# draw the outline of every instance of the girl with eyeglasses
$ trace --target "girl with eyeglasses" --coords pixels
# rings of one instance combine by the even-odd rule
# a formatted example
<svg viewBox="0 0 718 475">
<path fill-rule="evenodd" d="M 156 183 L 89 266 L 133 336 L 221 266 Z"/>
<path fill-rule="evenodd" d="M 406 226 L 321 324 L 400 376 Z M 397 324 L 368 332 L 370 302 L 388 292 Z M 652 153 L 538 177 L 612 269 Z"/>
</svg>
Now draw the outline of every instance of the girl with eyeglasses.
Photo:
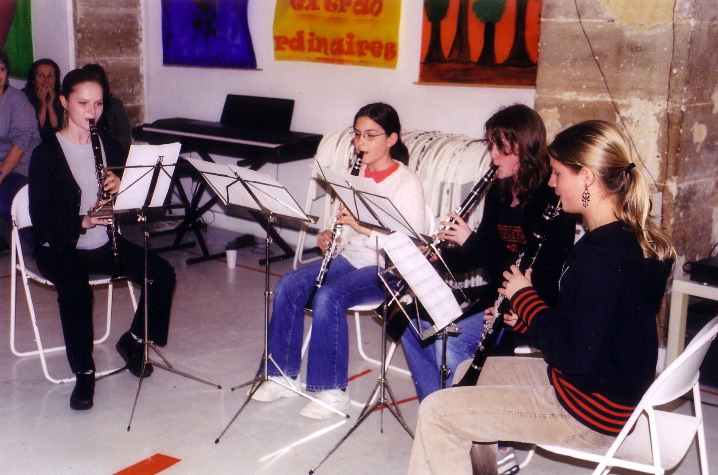
<svg viewBox="0 0 718 475">
<path fill-rule="evenodd" d="M 377 274 L 377 240 L 383 233 L 359 224 L 349 211 L 341 206 L 335 222 L 343 226 L 339 254 L 333 260 L 324 284 L 318 290 L 312 301 L 313 318 L 307 365 L 306 388 L 316 398 L 341 412 L 349 408 L 350 398 L 346 390 L 348 383 L 348 334 L 346 310 L 352 306 L 382 299 L 384 294 L 383 286 Z M 356 152 L 364 154 L 360 176 L 373 179 L 379 188 L 394 204 L 415 230 L 424 228 L 425 204 L 422 185 L 416 174 L 407 167 L 408 150 L 401 140 L 401 126 L 397 112 L 389 104 L 373 103 L 362 107 L 355 116 L 353 126 L 353 139 Z M 299 375 L 304 325 L 304 308 L 314 287 L 321 263 L 315 261 L 285 275 L 279 280 L 274 291 L 272 316 L 269 323 L 268 350 L 278 368 L 270 361 L 268 365 L 268 376 L 281 378 L 281 371 L 293 378 Z M 268 380 L 251 397 L 256 400 L 267 402 L 297 396 L 295 392 Z M 301 416 L 316 419 L 330 418 L 335 412 L 310 401 L 300 411 Z M 325 252 L 332 241 L 332 231 L 324 231 L 318 235 L 318 246 Z"/>
</svg>

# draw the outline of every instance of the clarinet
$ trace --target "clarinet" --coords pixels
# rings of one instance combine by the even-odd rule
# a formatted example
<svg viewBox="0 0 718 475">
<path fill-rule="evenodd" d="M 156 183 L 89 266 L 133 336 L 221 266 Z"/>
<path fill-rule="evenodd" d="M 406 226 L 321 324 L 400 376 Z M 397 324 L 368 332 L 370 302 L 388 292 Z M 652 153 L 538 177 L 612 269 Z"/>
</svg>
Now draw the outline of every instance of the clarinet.
<svg viewBox="0 0 718 475">
<path fill-rule="evenodd" d="M 459 207 L 454 210 L 454 213 L 463 219 L 467 217 L 477 204 L 484 192 L 496 177 L 498 166 L 491 166 L 485 174 L 474 186 Z M 396 300 L 392 299 L 388 312 L 389 318 L 387 332 L 394 341 L 398 341 L 408 325 L 409 321 L 405 318 L 394 318 L 397 313 L 401 311 L 397 302 L 405 295 L 408 290 L 408 285 L 406 281 L 402 279 L 397 285 L 394 292 L 396 296 Z M 429 259 L 433 256 L 438 248 L 444 245 L 446 241 L 438 237 L 441 230 L 449 229 L 450 225 L 442 225 L 432 236 L 432 242 L 426 249 L 424 253 L 426 258 Z M 457 223 L 455 218 L 449 218 L 449 223 Z"/>
<path fill-rule="evenodd" d="M 309 310 L 312 308 L 313 300 L 319 288 L 325 283 L 327 274 L 332 261 L 335 256 L 341 234 L 343 230 L 343 225 L 339 224 L 335 224 L 332 229 L 332 239 L 330 245 L 324 254 L 320 269 L 315 282 L 315 285 L 304 307 L 305 309 Z M 354 163 L 350 173 L 353 176 L 358 176 L 360 170 L 364 152 L 359 152 Z"/>
<path fill-rule="evenodd" d="M 109 218 L 109 223 L 106 227 L 112 254 L 112 280 L 120 278 L 118 271 L 120 267 L 118 248 L 117 247 L 116 229 L 114 221 L 113 203 L 110 193 L 104 190 L 104 183 L 107 175 L 102 153 L 102 149 L 96 124 L 94 119 L 89 119 L 90 136 L 95 162 L 95 171 L 98 184 L 97 201 L 100 202 L 104 200 L 105 204 L 101 205 L 99 209 L 89 213 L 95 216 L 107 216 Z"/>
<path fill-rule="evenodd" d="M 500 293 L 495 304 L 493 314 L 489 319 L 485 320 L 481 338 L 472 362 L 466 373 L 458 383 L 453 386 L 475 386 L 488 356 L 487 349 L 494 345 L 503 324 L 502 314 L 510 312 L 510 300 Z M 553 203 L 549 203 L 543 213 L 542 218 L 537 225 L 525 250 L 518 257 L 516 265 L 523 274 L 533 266 L 545 242 L 549 225 L 560 213 L 561 209 L 560 200 Z"/>
</svg>

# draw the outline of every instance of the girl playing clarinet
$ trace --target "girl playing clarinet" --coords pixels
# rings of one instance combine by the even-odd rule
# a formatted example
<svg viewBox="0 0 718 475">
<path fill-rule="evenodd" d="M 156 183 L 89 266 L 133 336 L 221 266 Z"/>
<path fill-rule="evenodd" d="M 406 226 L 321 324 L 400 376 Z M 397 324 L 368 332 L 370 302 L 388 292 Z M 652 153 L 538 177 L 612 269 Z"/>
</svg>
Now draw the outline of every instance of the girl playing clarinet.
<svg viewBox="0 0 718 475">
<path fill-rule="evenodd" d="M 350 403 L 348 391 L 348 334 L 346 310 L 355 305 L 382 299 L 384 294 L 383 286 L 377 274 L 377 239 L 382 233 L 362 225 L 345 209 L 341 207 L 335 222 L 343 226 L 341 251 L 333 261 L 326 277 L 326 283 L 319 288 L 312 301 L 313 322 L 308 354 L 306 387 L 319 400 L 340 411 L 346 410 Z M 363 153 L 363 163 L 360 175 L 374 180 L 380 189 L 394 204 L 415 230 L 424 229 L 425 204 L 422 186 L 418 178 L 408 167 L 408 150 L 401 140 L 401 127 L 397 112 L 389 104 L 375 103 L 362 107 L 355 115 L 352 132 L 356 153 Z M 314 287 L 321 263 L 316 261 L 281 277 L 275 289 L 272 315 L 269 323 L 268 350 L 278 368 L 270 361 L 268 365 L 268 376 L 281 377 L 280 369 L 289 377 L 296 377 L 300 372 L 304 321 L 304 308 Z M 270 380 L 262 384 L 252 395 L 253 399 L 266 402 L 297 396 L 294 392 Z M 336 413 L 310 400 L 300 411 L 301 416 L 316 419 L 328 418 Z M 332 239 L 332 231 L 324 231 L 318 235 L 318 245 L 323 252 L 329 247 Z"/>
<path fill-rule="evenodd" d="M 421 404 L 409 470 L 411 474 L 434 473 L 472 474 L 470 452 L 475 441 L 475 473 L 497 474 L 496 441 L 507 441 L 556 445 L 585 449 L 610 445 L 655 377 L 658 341 L 655 316 L 659 309 L 675 256 L 674 248 L 651 218 L 648 188 L 632 160 L 629 145 L 615 126 L 603 121 L 587 121 L 571 127 L 558 134 L 548 150 L 552 172 L 549 184 L 555 189 L 565 211 L 580 214 L 588 230 L 571 251 L 562 269 L 557 304 L 549 306 L 531 282 L 531 272 L 522 275 L 515 265 L 503 273 L 504 282 L 499 292 L 509 298 L 513 312 L 503 318 L 516 331 L 526 331 L 533 345 L 543 353 L 543 358 L 489 357 L 476 387 L 456 387 L 430 394 Z"/>
</svg>

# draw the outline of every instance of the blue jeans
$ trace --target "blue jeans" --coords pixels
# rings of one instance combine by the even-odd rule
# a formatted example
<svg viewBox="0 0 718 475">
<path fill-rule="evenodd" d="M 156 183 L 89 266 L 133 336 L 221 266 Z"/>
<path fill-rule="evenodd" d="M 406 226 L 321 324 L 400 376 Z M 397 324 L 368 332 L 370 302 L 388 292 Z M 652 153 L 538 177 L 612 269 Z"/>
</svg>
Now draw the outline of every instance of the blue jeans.
<svg viewBox="0 0 718 475">
<path fill-rule="evenodd" d="M 312 308 L 313 318 L 312 333 L 308 351 L 306 388 L 313 391 L 346 388 L 348 384 L 348 328 L 346 310 L 356 305 L 382 299 L 384 295 L 384 287 L 379 278 L 375 265 L 356 269 L 340 254 L 332 262 L 324 284 L 315 295 Z M 268 351 L 278 366 L 289 376 L 299 375 L 301 364 L 301 349 L 303 338 L 305 305 L 313 289 L 322 261 L 314 261 L 281 277 L 275 287 L 272 313 L 268 331 Z M 270 361 L 268 368 L 268 376 L 281 376 L 279 372 Z"/>
<path fill-rule="evenodd" d="M 441 389 L 441 371 L 443 344 L 441 338 L 431 338 L 426 341 L 422 341 L 418 334 L 410 327 L 402 334 L 402 343 L 407 361 L 413 378 L 418 397 L 420 401 L 430 394 Z M 450 387 L 457 367 L 461 362 L 472 358 L 478 346 L 484 326 L 484 311 L 459 320 L 456 324 L 460 331 L 459 335 L 449 335 L 447 339 L 447 347 L 446 364 L 450 371 L 447 378 L 446 387 Z M 428 329 L 431 325 L 423 320 L 421 331 Z"/>
</svg>

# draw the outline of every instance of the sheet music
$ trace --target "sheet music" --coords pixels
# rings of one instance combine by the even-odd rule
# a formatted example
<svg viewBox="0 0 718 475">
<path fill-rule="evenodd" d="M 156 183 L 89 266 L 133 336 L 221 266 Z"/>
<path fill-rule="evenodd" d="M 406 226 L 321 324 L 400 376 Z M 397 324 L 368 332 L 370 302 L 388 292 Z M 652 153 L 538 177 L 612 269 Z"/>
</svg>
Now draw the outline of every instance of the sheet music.
<svg viewBox="0 0 718 475">
<path fill-rule="evenodd" d="M 435 330 L 440 330 L 462 315 L 462 311 L 449 286 L 444 282 L 436 271 L 410 238 L 400 233 L 393 233 L 381 240 L 382 247 L 422 304 L 435 323 Z"/>
<path fill-rule="evenodd" d="M 286 188 L 269 175 L 264 173 L 233 165 L 212 163 L 202 160 L 186 158 L 186 161 L 200 171 L 207 182 L 224 204 L 236 205 L 266 213 L 270 212 L 277 215 L 315 222 L 316 218 L 306 215 L 299 204 L 293 198 Z"/>
<path fill-rule="evenodd" d="M 343 174 L 330 169 L 325 169 L 317 164 L 325 179 L 336 193 L 344 204 L 351 212 L 360 224 L 384 229 L 390 232 L 399 232 L 421 241 L 421 236 L 404 218 L 388 197 L 384 195 L 374 180 L 368 178 Z"/>
<path fill-rule="evenodd" d="M 120 187 L 114 206 L 114 211 L 135 210 L 143 208 L 150 186 L 152 175 L 159 156 L 163 157 L 162 166 L 149 207 L 159 207 L 164 205 L 180 150 L 181 144 L 177 142 L 168 144 L 156 145 L 131 145 L 122 176 Z"/>
</svg>

